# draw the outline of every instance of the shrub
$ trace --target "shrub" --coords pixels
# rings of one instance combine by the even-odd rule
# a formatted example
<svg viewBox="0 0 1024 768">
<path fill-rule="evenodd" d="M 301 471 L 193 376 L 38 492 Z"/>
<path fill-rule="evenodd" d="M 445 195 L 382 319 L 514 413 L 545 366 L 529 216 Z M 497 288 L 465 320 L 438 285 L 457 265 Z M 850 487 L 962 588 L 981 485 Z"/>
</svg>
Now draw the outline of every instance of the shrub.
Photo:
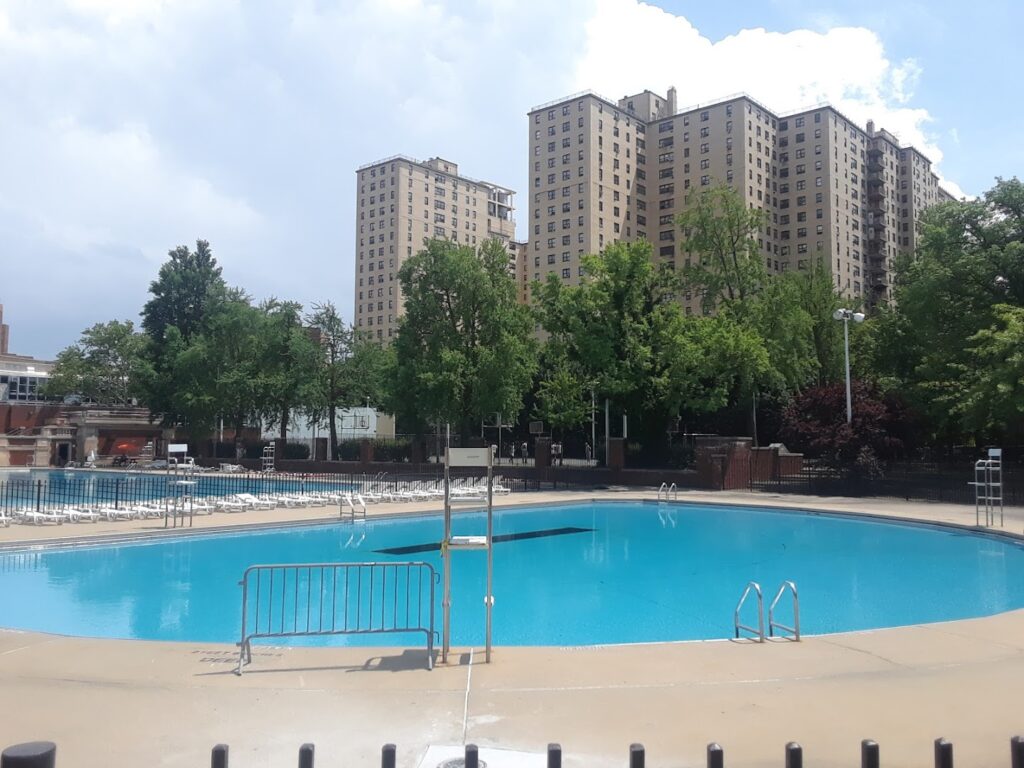
<svg viewBox="0 0 1024 768">
<path fill-rule="evenodd" d="M 818 459 L 830 466 L 856 467 L 859 472 L 878 474 L 881 470 L 880 461 L 897 458 L 905 447 L 903 437 L 908 431 L 906 412 L 898 398 L 883 396 L 875 386 L 862 382 L 854 382 L 851 388 L 853 417 L 852 423 L 847 423 L 845 384 L 837 383 L 811 388 L 797 395 L 782 413 L 781 435 L 788 448 Z"/>
</svg>

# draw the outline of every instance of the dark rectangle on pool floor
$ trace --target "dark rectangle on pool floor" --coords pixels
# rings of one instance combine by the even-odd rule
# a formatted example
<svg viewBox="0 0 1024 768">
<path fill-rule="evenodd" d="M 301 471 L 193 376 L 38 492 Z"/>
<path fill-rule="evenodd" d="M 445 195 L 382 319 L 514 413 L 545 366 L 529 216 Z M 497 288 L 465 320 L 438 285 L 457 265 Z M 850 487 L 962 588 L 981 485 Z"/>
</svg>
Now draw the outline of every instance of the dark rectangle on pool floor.
<svg viewBox="0 0 1024 768">
<path fill-rule="evenodd" d="M 591 532 L 595 529 L 575 527 L 561 527 L 557 528 L 497 535 L 493 537 L 494 543 L 499 543 L 520 540 Z M 431 543 L 374 550 L 379 554 L 402 555 L 435 551 L 440 548 L 440 543 Z"/>
</svg>

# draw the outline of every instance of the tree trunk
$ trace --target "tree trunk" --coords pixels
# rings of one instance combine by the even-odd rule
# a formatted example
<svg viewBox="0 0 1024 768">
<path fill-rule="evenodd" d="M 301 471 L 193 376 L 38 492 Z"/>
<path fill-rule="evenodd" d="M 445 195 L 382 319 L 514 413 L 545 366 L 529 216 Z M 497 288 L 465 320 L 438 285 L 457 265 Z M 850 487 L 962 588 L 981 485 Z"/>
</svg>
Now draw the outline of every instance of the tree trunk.
<svg viewBox="0 0 1024 768">
<path fill-rule="evenodd" d="M 289 409 L 286 403 L 282 408 L 282 413 L 280 421 L 280 438 L 283 442 L 287 442 L 287 432 L 289 417 Z"/>
<path fill-rule="evenodd" d="M 243 454 L 242 433 L 244 417 L 242 415 L 238 415 L 235 420 L 234 427 L 235 432 L 234 437 L 234 444 L 235 458 L 236 462 L 242 458 Z"/>
<path fill-rule="evenodd" d="M 336 409 L 333 402 L 328 405 L 329 432 L 330 438 L 330 458 L 333 460 L 338 458 L 337 452 L 338 448 L 336 421 Z"/>
</svg>

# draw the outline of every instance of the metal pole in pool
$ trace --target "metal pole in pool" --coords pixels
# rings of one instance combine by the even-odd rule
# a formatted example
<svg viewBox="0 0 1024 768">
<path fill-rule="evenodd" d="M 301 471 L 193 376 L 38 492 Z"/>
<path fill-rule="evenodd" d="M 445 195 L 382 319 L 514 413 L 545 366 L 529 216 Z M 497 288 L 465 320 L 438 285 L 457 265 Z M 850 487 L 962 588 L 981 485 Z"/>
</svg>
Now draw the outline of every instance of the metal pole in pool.
<svg viewBox="0 0 1024 768">
<path fill-rule="evenodd" d="M 448 446 L 450 445 L 450 423 L 446 427 L 446 443 L 444 459 L 444 537 L 441 543 L 441 552 L 443 563 L 443 587 L 442 610 L 443 614 L 442 623 L 442 663 L 447 663 L 448 654 L 450 646 L 450 637 L 451 569 L 449 544 L 451 539 L 450 475 Z"/>
<path fill-rule="evenodd" d="M 487 473 L 488 483 L 487 506 L 487 567 L 485 609 L 486 613 L 485 652 L 485 662 L 490 663 L 491 659 L 492 637 L 492 610 L 494 601 L 492 587 L 493 589 L 493 463 L 491 455 L 488 450 L 487 455 Z"/>
</svg>

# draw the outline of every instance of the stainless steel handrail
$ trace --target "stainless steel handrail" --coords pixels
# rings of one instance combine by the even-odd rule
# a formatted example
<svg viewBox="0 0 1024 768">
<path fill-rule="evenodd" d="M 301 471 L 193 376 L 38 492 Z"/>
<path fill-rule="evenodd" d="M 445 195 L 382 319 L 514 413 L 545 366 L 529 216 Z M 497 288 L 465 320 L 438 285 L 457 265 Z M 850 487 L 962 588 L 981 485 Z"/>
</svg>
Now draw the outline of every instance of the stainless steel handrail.
<svg viewBox="0 0 1024 768">
<path fill-rule="evenodd" d="M 425 633 L 428 669 L 433 669 L 435 587 L 439 577 L 431 564 L 424 562 L 362 562 L 358 563 L 321 563 L 257 565 L 247 567 L 239 584 L 242 588 L 242 617 L 237 674 L 241 676 L 244 665 L 252 662 L 251 641 L 257 639 L 358 634 Z"/>
<path fill-rule="evenodd" d="M 739 638 L 741 630 L 749 632 L 757 636 L 759 642 L 765 642 L 764 623 L 763 596 L 760 586 L 757 582 L 751 581 L 747 583 L 742 595 L 737 604 L 734 613 L 734 622 L 735 638 Z M 758 624 L 757 628 L 752 627 L 745 625 L 740 622 L 740 611 L 751 591 L 755 591 L 757 597 L 758 617 Z"/>
<path fill-rule="evenodd" d="M 782 582 L 776 594 L 769 607 L 768 620 L 769 637 L 774 637 L 774 629 L 778 629 L 791 634 L 793 640 L 799 642 L 800 636 L 799 601 L 797 588 L 794 581 L 787 580 Z M 793 594 L 793 627 L 788 626 L 774 620 L 774 612 L 777 604 L 787 589 Z"/>
<path fill-rule="evenodd" d="M 660 502 L 663 492 L 667 494 L 667 489 L 668 487 L 666 482 L 662 482 L 658 489 L 657 498 Z"/>
<path fill-rule="evenodd" d="M 669 487 L 666 493 L 666 500 L 669 496 L 670 493 L 673 500 L 677 500 L 678 496 L 678 490 L 677 486 L 674 481 Z"/>
</svg>

